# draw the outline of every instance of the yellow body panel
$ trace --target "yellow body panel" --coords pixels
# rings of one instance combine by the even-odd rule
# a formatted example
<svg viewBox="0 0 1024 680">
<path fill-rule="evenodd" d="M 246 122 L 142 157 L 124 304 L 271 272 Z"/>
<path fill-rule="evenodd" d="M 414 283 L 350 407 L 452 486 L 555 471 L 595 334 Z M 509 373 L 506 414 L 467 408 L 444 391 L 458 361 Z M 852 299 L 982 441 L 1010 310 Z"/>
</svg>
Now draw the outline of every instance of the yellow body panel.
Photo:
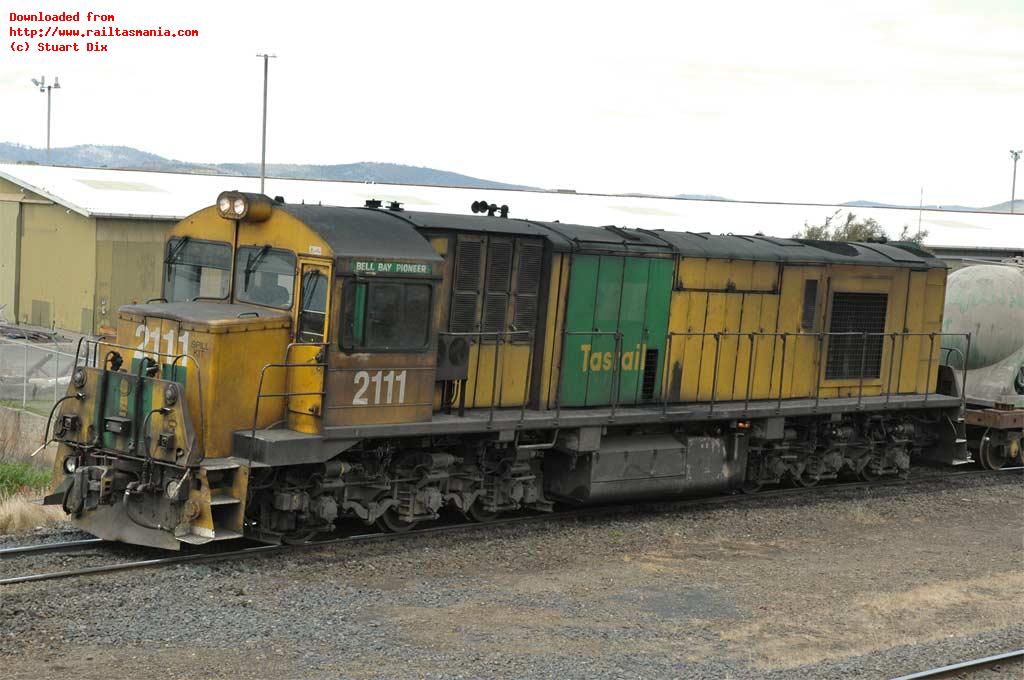
<svg viewBox="0 0 1024 680">
<path fill-rule="evenodd" d="M 827 380 L 823 376 L 829 341 L 816 335 L 828 331 L 832 297 L 836 292 L 881 293 L 888 295 L 885 333 L 928 333 L 939 332 L 946 271 L 939 269 L 917 272 L 900 269 L 851 265 L 781 266 L 773 263 L 683 258 L 679 263 L 671 304 L 669 345 L 665 378 L 670 401 L 744 400 L 749 399 L 855 396 L 862 390 L 865 396 L 897 392 L 919 392 L 933 390 L 941 340 L 936 335 L 929 372 L 929 338 L 884 338 L 879 378 Z M 818 280 L 813 323 L 805 325 L 803 300 L 806 280 Z M 901 350 L 908 357 L 920 357 L 918 361 L 900 361 Z M 751 340 L 749 333 L 766 333 Z"/>
<path fill-rule="evenodd" d="M 533 361 L 541 363 L 540 382 L 541 408 L 552 408 L 556 405 L 557 378 L 561 356 L 561 341 L 564 324 L 564 306 L 566 302 L 569 283 L 569 255 L 555 253 L 552 257 L 548 288 L 548 295 L 544 325 L 543 351 L 541 356 L 535 357 Z"/>
<path fill-rule="evenodd" d="M 487 408 L 493 404 L 498 407 L 519 407 L 528 396 L 527 389 L 528 365 L 530 361 L 531 346 L 526 343 L 496 345 L 486 341 L 471 345 L 469 357 L 466 402 L 467 408 Z"/>
<path fill-rule="evenodd" d="M 281 361 L 283 350 L 290 338 L 290 330 L 287 323 L 269 321 L 263 324 L 247 321 L 237 326 L 206 325 L 121 312 L 116 345 L 123 347 L 135 347 L 134 351 L 117 349 L 124 357 L 126 370 L 130 369 L 133 360 L 145 355 L 165 366 L 173 364 L 171 345 L 175 354 L 189 354 L 176 362 L 186 371 L 186 397 L 194 425 L 200 432 L 199 439 L 207 457 L 231 456 L 233 431 L 252 427 L 260 374 L 263 365 Z M 257 427 L 264 427 L 283 418 L 283 399 L 261 399 Z M 263 393 L 280 393 L 284 388 L 284 372 L 268 368 L 262 389 Z M 105 353 L 108 345 L 101 345 L 100 352 Z M 161 342 L 158 350 L 156 343 L 157 337 Z"/>
</svg>

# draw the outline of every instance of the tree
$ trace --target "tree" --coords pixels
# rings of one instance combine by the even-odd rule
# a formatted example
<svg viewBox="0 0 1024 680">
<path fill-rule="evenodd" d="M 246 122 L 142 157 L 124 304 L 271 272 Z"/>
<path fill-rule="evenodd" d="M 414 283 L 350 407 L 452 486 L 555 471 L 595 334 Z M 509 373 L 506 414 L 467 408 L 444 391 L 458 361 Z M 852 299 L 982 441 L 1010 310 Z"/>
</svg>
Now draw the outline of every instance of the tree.
<svg viewBox="0 0 1024 680">
<path fill-rule="evenodd" d="M 838 209 L 826 218 L 821 225 L 813 225 L 805 221 L 804 228 L 793 237 L 799 239 L 833 241 L 879 242 L 884 243 L 891 240 L 888 234 L 878 221 L 870 217 L 859 219 L 852 211 L 846 213 L 845 217 L 841 217 L 842 209 Z M 904 224 L 897 241 L 902 242 L 910 242 L 920 246 L 929 233 L 925 230 L 911 234 L 909 225 Z"/>
</svg>

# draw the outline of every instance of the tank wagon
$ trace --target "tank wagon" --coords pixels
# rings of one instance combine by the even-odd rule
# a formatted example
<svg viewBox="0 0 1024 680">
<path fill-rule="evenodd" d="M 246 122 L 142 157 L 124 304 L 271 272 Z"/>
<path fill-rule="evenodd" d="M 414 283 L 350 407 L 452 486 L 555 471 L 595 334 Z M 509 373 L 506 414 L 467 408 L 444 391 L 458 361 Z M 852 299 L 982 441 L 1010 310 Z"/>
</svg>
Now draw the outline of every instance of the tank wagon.
<svg viewBox="0 0 1024 680">
<path fill-rule="evenodd" d="M 301 540 L 347 516 L 397 532 L 437 517 L 446 506 L 482 522 L 511 510 L 757 489 L 789 480 L 807 486 L 848 473 L 867 478 L 907 473 L 912 455 L 937 449 L 952 459 L 965 457 L 960 397 L 938 384 L 946 266 L 913 246 L 848 244 L 588 226 L 502 218 L 496 205 L 474 204 L 475 215 L 419 213 L 371 201 L 359 208 L 297 205 L 255 194 L 224 192 L 215 204 L 181 221 L 167 234 L 163 299 L 121 307 L 116 337 L 81 346 L 91 365 L 78 368 L 53 420 L 59 485 L 46 502 L 62 505 L 80 528 L 103 538 L 166 548 L 247 536 L 269 542 Z"/>
<path fill-rule="evenodd" d="M 987 468 L 998 469 L 1010 461 L 1021 457 L 1021 443 L 1024 436 L 1024 264 L 986 264 L 970 266 L 953 272 L 948 278 L 943 327 L 950 335 L 945 338 L 942 363 L 953 368 L 952 377 L 964 376 L 967 385 L 957 388 L 965 390 L 967 407 L 965 414 L 969 449 L 975 459 Z M 966 345 L 960 333 L 970 333 L 972 338 L 969 357 L 964 363 Z"/>
</svg>

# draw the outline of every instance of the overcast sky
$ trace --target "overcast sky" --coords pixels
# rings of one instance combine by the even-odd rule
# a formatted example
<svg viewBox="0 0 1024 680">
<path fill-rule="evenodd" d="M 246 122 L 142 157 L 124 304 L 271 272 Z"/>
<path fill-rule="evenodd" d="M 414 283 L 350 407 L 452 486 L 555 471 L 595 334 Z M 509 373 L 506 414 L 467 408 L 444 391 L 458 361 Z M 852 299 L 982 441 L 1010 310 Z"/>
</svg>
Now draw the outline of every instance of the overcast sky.
<svg viewBox="0 0 1024 680">
<path fill-rule="evenodd" d="M 54 2 L 11 0 L 2 11 L 3 36 L 9 36 L 9 12 L 31 13 L 47 8 L 114 13 L 117 27 L 199 28 L 199 39 L 111 39 L 109 53 L 11 53 L 0 58 L 0 141 L 45 146 L 45 97 L 31 86 L 31 77 L 60 75 L 62 89 L 54 93 L 53 145 L 119 144 L 190 162 L 259 161 L 262 65 L 254 54 L 268 50 L 280 57 L 271 61 L 268 162 L 326 164 L 371 161 L 424 165 L 501 181 L 583 191 L 717 194 L 736 199 L 838 202 L 859 198 L 916 205 L 922 185 L 926 203 L 988 205 L 1009 199 L 1011 174 L 1010 148 L 1024 148 L 1024 4 L 1021 0 L 804 2 L 465 2 L 269 2 L 104 0 Z"/>
</svg>

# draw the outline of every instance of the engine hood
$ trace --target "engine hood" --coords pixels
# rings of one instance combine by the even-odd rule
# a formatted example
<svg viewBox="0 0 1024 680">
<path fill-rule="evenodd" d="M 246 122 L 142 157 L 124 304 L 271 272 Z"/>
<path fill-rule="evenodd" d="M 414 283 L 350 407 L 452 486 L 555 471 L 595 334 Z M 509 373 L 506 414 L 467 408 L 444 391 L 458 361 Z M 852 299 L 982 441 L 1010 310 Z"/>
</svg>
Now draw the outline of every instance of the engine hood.
<svg viewBox="0 0 1024 680">
<path fill-rule="evenodd" d="M 289 326 L 291 322 L 290 311 L 245 304 L 197 301 L 195 302 L 151 303 L 127 305 L 121 307 L 119 311 L 122 317 L 132 317 L 138 319 L 162 319 L 177 321 L 181 330 L 202 330 L 213 333 L 240 330 L 250 330 L 285 327 Z"/>
</svg>

